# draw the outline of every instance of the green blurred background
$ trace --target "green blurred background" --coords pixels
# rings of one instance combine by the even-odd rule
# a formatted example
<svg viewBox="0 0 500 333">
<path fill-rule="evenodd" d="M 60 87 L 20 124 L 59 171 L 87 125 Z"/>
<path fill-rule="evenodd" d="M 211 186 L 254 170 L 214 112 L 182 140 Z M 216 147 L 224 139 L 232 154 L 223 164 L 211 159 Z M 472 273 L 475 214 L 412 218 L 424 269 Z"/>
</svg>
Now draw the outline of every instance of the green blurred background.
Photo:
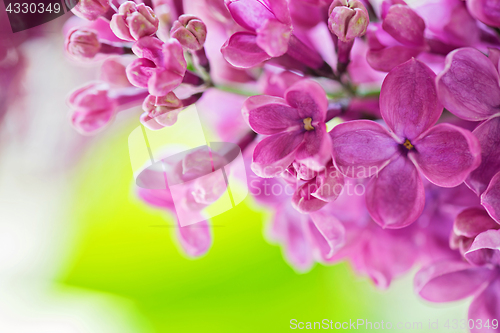
<svg viewBox="0 0 500 333">
<path fill-rule="evenodd" d="M 270 212 L 249 208 L 257 206 L 248 198 L 236 208 L 212 220 L 214 243 L 207 255 L 198 259 L 187 259 L 179 250 L 172 235 L 174 231 L 170 215 L 147 206 L 136 198 L 132 188 L 132 173 L 128 157 L 127 137 L 134 127 L 125 126 L 121 131 L 100 140 L 106 142 L 90 149 L 76 171 L 80 176 L 76 182 L 71 211 L 77 222 L 79 235 L 58 281 L 62 285 L 88 289 L 118 296 L 121 301 L 133 303 L 135 332 L 279 332 L 290 331 L 290 320 L 307 321 L 320 321 L 325 318 L 335 321 L 347 321 L 360 318 L 372 321 L 427 321 L 440 318 L 453 319 L 465 315 L 463 305 L 440 307 L 424 303 L 412 295 L 411 276 L 398 282 L 387 292 L 377 291 L 369 280 L 355 276 L 348 265 L 344 263 L 328 267 L 317 265 L 307 274 L 298 274 L 284 261 L 279 247 L 268 243 L 263 236 L 265 224 L 270 217 Z"/>
</svg>

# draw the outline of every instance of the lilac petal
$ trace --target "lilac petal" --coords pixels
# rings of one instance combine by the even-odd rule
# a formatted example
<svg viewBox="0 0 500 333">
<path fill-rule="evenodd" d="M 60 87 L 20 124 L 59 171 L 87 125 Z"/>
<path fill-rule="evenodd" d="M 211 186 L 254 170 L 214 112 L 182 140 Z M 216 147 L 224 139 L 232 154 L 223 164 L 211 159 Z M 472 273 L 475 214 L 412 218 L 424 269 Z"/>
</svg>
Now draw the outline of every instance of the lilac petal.
<svg viewBox="0 0 500 333">
<path fill-rule="evenodd" d="M 140 3 L 137 7 L 138 11 L 133 13 L 127 17 L 127 22 L 129 26 L 130 33 L 135 41 L 141 38 L 141 37 L 153 35 L 158 30 L 159 20 L 155 15 L 151 8 Z"/>
<path fill-rule="evenodd" d="M 322 171 L 316 176 L 316 181 L 317 189 L 312 195 L 317 198 L 327 202 L 331 202 L 337 199 L 343 189 L 344 181 L 344 177 L 333 165 L 330 161 L 326 168 Z"/>
<path fill-rule="evenodd" d="M 444 123 L 435 126 L 425 133 L 422 138 L 413 143 L 415 147 L 416 151 L 412 150 L 408 152 L 409 157 L 428 180 L 437 185 L 443 187 L 455 187 L 464 181 L 471 171 L 477 168 L 481 162 L 481 149 L 477 138 L 469 131 L 453 125 Z"/>
<path fill-rule="evenodd" d="M 408 159 L 402 156 L 399 156 L 391 162 L 374 177 L 370 181 L 367 186 L 366 195 L 366 201 L 368 210 L 372 218 L 380 225 L 385 228 L 402 228 L 414 222 L 421 214 L 423 210 L 425 202 L 425 193 L 421 178 L 414 164 Z"/>
<path fill-rule="evenodd" d="M 481 196 L 481 203 L 485 208 L 489 214 L 496 222 L 500 223 L 500 171 L 492 179 L 488 187 L 485 192 Z"/>
<path fill-rule="evenodd" d="M 463 48 L 451 52 L 446 58 L 445 67 L 444 71 L 439 74 L 436 80 L 439 97 L 445 108 L 457 116 L 465 120 L 476 121 L 487 119 L 492 115 L 500 112 L 500 98 L 499 75 L 496 68 L 488 58 L 478 50 L 471 48 Z"/>
<path fill-rule="evenodd" d="M 268 19 L 263 23 L 261 27 L 257 29 L 257 37 L 256 41 L 257 45 L 265 51 L 268 55 L 273 57 L 277 57 L 281 56 L 287 52 L 288 48 L 288 42 L 290 38 L 291 34 L 291 26 L 281 23 L 275 19 Z"/>
<path fill-rule="evenodd" d="M 474 265 L 479 266 L 489 265 L 498 266 L 500 263 L 500 230 L 488 230 L 476 236 L 471 246 L 468 250 L 464 255 L 465 259 Z"/>
<path fill-rule="evenodd" d="M 431 265 L 420 270 L 416 275 L 414 281 L 414 286 L 417 293 L 426 300 L 433 302 L 447 302 L 459 300 L 465 298 L 474 294 L 483 286 L 494 278 L 495 272 L 489 269 L 480 267 L 474 267 L 467 263 L 459 261 L 442 261 Z"/>
<path fill-rule="evenodd" d="M 403 46 L 392 46 L 394 47 L 389 47 L 378 50 L 369 50 L 367 54 L 367 61 L 370 66 L 374 69 L 379 71 L 388 72 L 392 70 L 395 67 L 407 61 L 421 53 L 420 49 L 411 48 Z"/>
<path fill-rule="evenodd" d="M 335 164 L 339 171 L 346 176 L 353 178 L 364 178 L 369 177 L 377 173 L 384 168 L 398 151 L 398 144 L 383 126 L 375 122 L 367 120 L 356 120 L 339 124 L 329 133 L 332 139 L 333 156 Z"/>
<path fill-rule="evenodd" d="M 127 24 L 126 20 L 126 16 L 121 14 L 114 14 L 111 19 L 110 23 L 110 27 L 113 32 L 118 38 L 129 41 L 135 41 L 134 37 L 130 34 L 130 30 Z"/>
<path fill-rule="evenodd" d="M 311 218 L 307 222 L 307 226 L 311 244 L 312 246 L 313 258 L 319 261 L 328 262 L 330 258 L 331 247 L 328 242 L 318 229 Z M 311 213 L 309 216 L 313 215 Z"/>
<path fill-rule="evenodd" d="M 274 14 L 279 21 L 285 24 L 291 24 L 291 18 L 287 0 L 264 0 L 265 2 Z"/>
<path fill-rule="evenodd" d="M 298 68 L 303 68 L 303 66 L 307 66 L 314 69 L 320 69 L 325 63 L 321 55 L 313 48 L 307 45 L 302 41 L 294 35 L 292 34 L 289 41 L 288 47 L 288 51 L 284 57 L 279 59 L 283 62 L 284 67 L 289 65 L 293 67 Z"/>
<path fill-rule="evenodd" d="M 83 112 L 76 110 L 71 117 L 71 121 L 74 128 L 80 133 L 86 135 L 94 134 L 98 131 L 103 129 L 106 126 L 110 124 L 113 119 L 115 115 L 115 108 L 107 109 L 100 110 L 96 112 Z"/>
<path fill-rule="evenodd" d="M 276 176 L 286 170 L 288 166 L 292 163 L 295 157 L 295 153 L 298 147 L 303 142 L 303 136 L 298 132 L 293 131 L 273 135 L 266 138 L 259 142 L 255 148 L 253 155 L 253 162 L 251 167 L 255 174 L 263 178 L 268 178 Z"/>
<path fill-rule="evenodd" d="M 479 234 L 490 229 L 492 229 L 500 227 L 496 222 L 492 220 L 488 214 L 484 209 L 476 207 L 466 209 L 457 215 L 455 220 L 453 229 L 453 233 L 459 236 L 470 238 L 474 238 Z"/>
<path fill-rule="evenodd" d="M 499 49 L 489 48 L 488 51 L 489 49 L 488 57 L 495 67 L 500 71 L 499 67 L 500 65 L 500 51 Z"/>
<path fill-rule="evenodd" d="M 382 116 L 387 124 L 394 132 L 398 136 L 402 139 L 415 139 L 422 133 L 434 125 L 441 115 L 443 108 L 439 102 L 438 99 L 434 80 L 436 76 L 432 70 L 426 65 L 418 60 L 412 59 L 407 62 L 394 68 L 386 77 L 382 85 L 380 96 L 380 107 Z"/>
<path fill-rule="evenodd" d="M 331 215 L 321 211 L 313 213 L 310 216 L 316 229 L 319 233 L 313 233 L 316 239 L 323 239 L 328 246 L 321 251 L 321 255 L 323 259 L 327 259 L 331 258 L 333 254 L 337 252 L 345 243 L 345 229 L 341 222 Z M 312 227 L 311 230 L 315 230 Z"/>
<path fill-rule="evenodd" d="M 449 45 L 458 46 L 462 46 L 475 45 L 479 43 L 481 31 L 476 20 L 472 17 L 464 4 L 461 4 L 457 1 L 448 1 L 448 3 L 444 2 L 441 2 L 441 8 L 432 8 L 434 14 L 430 14 L 436 17 L 428 25 L 434 25 L 435 32 L 441 40 Z M 454 6 L 454 8 L 450 10 L 447 8 Z M 446 23 L 444 27 L 442 23 Z M 425 17 L 425 14 L 421 15 Z M 431 27 L 427 27 L 431 30 Z"/>
<path fill-rule="evenodd" d="M 257 30 L 265 20 L 270 19 L 274 19 L 275 16 L 264 4 L 257 0 L 226 0 L 227 6 L 234 20 L 241 26 L 251 31 Z"/>
<path fill-rule="evenodd" d="M 256 95 L 248 98 L 245 102 L 242 109 L 244 116 L 247 115 L 249 124 L 252 129 L 259 134 L 270 135 L 286 131 L 287 129 L 292 130 L 299 130 L 304 126 L 302 119 L 299 115 L 297 109 L 291 108 L 284 99 L 277 97 L 262 95 Z"/>
<path fill-rule="evenodd" d="M 148 87 L 149 93 L 155 96 L 162 96 L 166 95 L 181 84 L 183 79 L 183 76 L 166 69 L 158 69 L 157 71 L 153 72 L 153 74 L 148 82 Z"/>
<path fill-rule="evenodd" d="M 163 44 L 162 50 L 163 54 L 163 63 L 164 67 L 173 72 L 182 76 L 184 76 L 187 68 L 187 63 L 184 57 L 184 51 L 179 41 L 171 37 L 167 42 Z"/>
<path fill-rule="evenodd" d="M 390 285 L 393 279 L 408 271 L 413 265 L 418 257 L 418 249 L 414 241 L 411 240 L 406 230 L 386 230 L 378 228 L 368 233 L 361 250 L 359 258 L 363 269 L 374 282 L 377 287 L 381 289 L 387 289 Z"/>
<path fill-rule="evenodd" d="M 235 67 L 248 68 L 256 66 L 265 61 L 272 58 L 262 49 L 257 44 L 257 35 L 253 33 L 243 32 L 237 32 L 230 37 L 221 48 L 221 52 L 225 60 Z"/>
<path fill-rule="evenodd" d="M 126 68 L 124 59 L 121 57 L 110 57 L 105 60 L 102 65 L 100 71 L 100 79 L 112 85 L 120 87 L 130 87 L 131 85 L 126 75 Z"/>
<path fill-rule="evenodd" d="M 308 213 L 317 211 L 324 207 L 328 203 L 317 198 L 312 194 L 318 190 L 315 181 L 310 181 L 297 188 L 292 197 L 292 205 L 295 209 L 301 213 Z"/>
<path fill-rule="evenodd" d="M 500 168 L 500 117 L 495 117 L 486 121 L 479 126 L 472 132 L 477 138 L 481 146 L 481 165 L 473 171 L 471 173 L 467 179 L 466 184 L 479 195 L 485 191 L 490 181 Z"/>
<path fill-rule="evenodd" d="M 298 148 L 295 156 L 296 160 L 306 165 L 311 169 L 316 171 L 321 170 L 331 157 L 331 140 L 327 133 L 325 124 L 316 125 L 316 130 L 306 131 L 303 134 L 304 141 Z"/>
<path fill-rule="evenodd" d="M 322 87 L 317 83 L 311 80 L 301 80 L 296 83 L 285 92 L 285 99 L 291 107 L 298 109 L 299 114 L 302 119 L 309 117 L 312 117 L 312 123 L 324 122 L 328 106 L 328 102 L 326 94 Z"/>
<path fill-rule="evenodd" d="M 140 58 L 145 58 L 150 60 L 154 62 L 158 66 L 162 66 L 163 56 L 162 47 L 164 43 L 160 40 L 158 38 L 146 36 L 139 39 L 132 47 L 132 52 Z"/>
<path fill-rule="evenodd" d="M 474 17 L 480 21 L 488 25 L 495 27 L 500 27 L 500 2 L 497 0 L 468 0 L 466 3 L 470 13 Z"/>
<path fill-rule="evenodd" d="M 140 58 L 135 60 L 126 67 L 126 73 L 127 77 L 131 84 L 137 87 L 146 88 L 148 87 L 148 82 L 150 78 L 153 74 L 156 69 L 156 65 L 151 61 L 144 58 Z"/>
<path fill-rule="evenodd" d="M 212 238 L 209 225 L 207 221 L 202 221 L 197 223 L 181 227 L 182 226 L 178 225 L 177 232 L 178 238 L 181 246 L 188 256 L 194 257 L 198 257 L 206 253 L 209 249 L 212 243 Z"/>
<path fill-rule="evenodd" d="M 425 23 L 420 16 L 407 6 L 398 4 L 391 6 L 382 24 L 383 29 L 389 33 L 394 38 L 405 45 L 416 47 L 421 47 L 425 45 L 424 33 L 425 27 Z"/>
<path fill-rule="evenodd" d="M 470 333 L 494 333 L 498 332 L 498 326 L 493 324 L 493 320 L 497 320 L 497 324 L 500 316 L 500 279 L 497 278 L 491 282 L 485 290 L 475 298 L 469 307 L 468 316 L 469 320 L 472 320 L 476 323 Z M 489 327 L 485 327 L 486 322 L 489 322 Z"/>
<path fill-rule="evenodd" d="M 376 22 L 370 26 L 367 33 L 367 37 L 369 49 L 366 56 L 366 60 L 371 67 L 379 71 L 388 72 L 397 66 L 409 60 L 413 57 L 417 57 L 422 52 L 422 48 L 416 48 L 403 45 L 398 42 L 390 35 L 378 24 Z"/>
<path fill-rule="evenodd" d="M 300 271 L 306 271 L 311 268 L 313 261 L 310 241 L 305 228 L 307 221 L 307 215 L 298 214 L 293 208 L 287 205 L 277 210 L 274 219 L 273 229 L 274 237 L 285 244 L 285 255 L 288 261 L 290 261 L 292 265 Z"/>
</svg>

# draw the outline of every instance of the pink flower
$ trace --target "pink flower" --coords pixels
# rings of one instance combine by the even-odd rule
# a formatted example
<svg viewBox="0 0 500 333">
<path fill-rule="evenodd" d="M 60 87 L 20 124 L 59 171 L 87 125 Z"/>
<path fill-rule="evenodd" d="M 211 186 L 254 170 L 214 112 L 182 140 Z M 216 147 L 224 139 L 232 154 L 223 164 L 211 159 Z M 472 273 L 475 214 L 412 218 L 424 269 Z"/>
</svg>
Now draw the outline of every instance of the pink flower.
<svg viewBox="0 0 500 333">
<path fill-rule="evenodd" d="M 461 261 L 440 261 L 426 267 L 419 271 L 415 277 L 415 290 L 421 297 L 429 301 L 438 303 L 455 301 L 474 296 L 472 303 L 469 307 L 468 317 L 475 322 L 479 320 L 484 323 L 488 320 L 489 323 L 494 319 L 498 320 L 500 300 L 500 280 L 498 277 L 500 272 L 498 268 L 490 269 L 485 266 L 474 266 L 469 263 Z M 475 325 L 471 330 L 472 333 L 498 332 L 490 324 L 490 328 L 485 328 L 477 329 Z M 491 230 L 480 235 L 481 238 L 495 235 L 498 236 L 498 231 Z"/>
<path fill-rule="evenodd" d="M 285 93 L 285 99 L 281 98 L 263 95 L 250 97 L 245 103 L 242 111 L 252 129 L 256 132 L 268 136 L 256 146 L 253 156 L 252 170 L 260 177 L 273 177 L 283 172 L 295 160 L 305 163 L 311 168 L 317 170 L 324 166 L 330 158 L 330 140 L 326 132 L 325 120 L 327 108 L 326 94 L 319 84 L 308 80 L 302 80 L 290 87 Z"/>
<path fill-rule="evenodd" d="M 423 211 L 425 201 L 424 190 L 420 174 L 436 185 L 444 187 L 454 187 L 463 182 L 470 172 L 480 164 L 480 148 L 477 139 L 467 130 L 448 124 L 434 125 L 442 113 L 442 107 L 438 100 L 434 81 L 435 75 L 426 65 L 417 60 L 413 59 L 391 70 L 384 81 L 380 96 L 380 109 L 383 118 L 390 129 L 389 131 L 379 124 L 368 120 L 356 120 L 337 125 L 331 132 L 334 161 L 336 166 L 344 175 L 356 178 L 364 178 L 373 176 L 367 187 L 366 199 L 369 212 L 373 219 L 383 227 L 394 228 L 404 227 L 415 221 Z"/>
<path fill-rule="evenodd" d="M 128 1 L 121 4 L 119 8 L 118 13 L 113 15 L 110 23 L 110 27 L 117 37 L 125 40 L 132 41 L 138 40 L 142 37 L 154 35 L 153 34 L 158 30 L 159 20 L 151 8 L 141 3 L 137 4 L 131 1 Z"/>
<path fill-rule="evenodd" d="M 272 0 L 268 1 L 260 0 L 225 0 L 226 4 L 234 20 L 248 31 L 242 32 L 237 32 L 231 36 L 222 48 L 221 51 L 227 61 L 236 67 L 252 67 L 260 63 L 273 57 L 279 57 L 287 52 L 292 30 L 290 14 L 286 0 Z"/>
<path fill-rule="evenodd" d="M 493 176 L 500 171 L 500 79 L 498 71 L 498 57 L 496 51 L 490 51 L 490 57 L 487 57 L 478 50 L 471 48 L 462 48 L 452 52 L 447 56 L 445 69 L 437 76 L 437 89 L 440 100 L 447 109 L 458 117 L 471 121 L 485 121 L 472 132 L 480 141 L 482 162 L 480 166 L 470 174 L 466 182 L 479 196 L 484 192 Z"/>
<path fill-rule="evenodd" d="M 266 52 L 270 56 L 275 57 L 285 54 L 292 29 L 290 15 L 286 1 L 282 0 L 271 0 L 267 2 L 260 0 L 225 0 L 226 4 L 234 20 L 241 26 L 248 30 L 256 33 L 256 44 Z M 252 13 L 252 15 L 247 14 Z"/>
<path fill-rule="evenodd" d="M 150 95 L 144 100 L 143 107 L 144 113 L 142 114 L 140 119 L 142 124 L 153 130 L 160 129 L 166 126 L 171 126 L 176 122 L 178 114 L 183 105 L 182 103 L 173 92 L 169 92 L 166 96 L 156 96 Z"/>
<path fill-rule="evenodd" d="M 92 21 L 97 20 L 101 16 L 107 12 L 110 7 L 109 0 L 79 0 L 76 4 L 71 10 L 76 16 Z"/>
<path fill-rule="evenodd" d="M 84 29 L 74 29 L 69 32 L 66 38 L 65 47 L 66 51 L 72 56 L 77 59 L 91 59 L 95 57 L 98 53 L 101 47 L 98 37 L 97 32 L 92 30 L 83 28 Z"/>
<path fill-rule="evenodd" d="M 191 15 L 181 15 L 177 21 L 175 21 L 171 30 L 171 37 L 177 39 L 184 48 L 191 51 L 197 51 L 203 48 L 206 39 L 207 29 L 204 23 L 200 19 L 195 16 Z"/>
<path fill-rule="evenodd" d="M 157 130 L 165 127 L 174 125 L 177 121 L 177 117 L 184 107 L 186 107 L 196 102 L 201 96 L 201 94 L 195 94 L 185 99 L 181 100 L 172 92 L 170 92 L 164 96 L 155 96 L 151 95 L 147 96 L 142 105 L 143 109 L 145 112 L 141 115 L 140 120 L 142 124 L 152 130 Z"/>
<path fill-rule="evenodd" d="M 115 100 L 109 96 L 109 86 L 104 83 L 97 82 L 95 83 L 91 83 L 73 92 L 69 98 L 69 103 L 73 110 L 74 109 L 72 117 L 72 124 L 81 134 L 92 134 L 108 125 L 113 118 L 116 112 L 117 105 Z"/>
<path fill-rule="evenodd" d="M 100 40 L 97 30 L 83 27 L 84 28 L 74 28 L 68 31 L 65 42 L 65 50 L 70 56 L 72 58 L 79 61 L 87 61 L 95 59 L 101 59 L 104 57 L 96 57 L 100 54 L 105 56 L 114 55 L 120 55 L 124 53 L 124 46 L 118 43 Z"/>
<path fill-rule="evenodd" d="M 442 261 L 436 262 L 420 270 L 415 277 L 415 288 L 421 297 L 432 302 L 447 302 L 459 300 L 471 296 L 475 296 L 469 308 L 469 318 L 484 322 L 499 318 L 500 312 L 500 255 L 499 251 L 500 245 L 500 226 L 492 220 L 482 210 L 473 208 L 464 211 L 456 218 L 451 244 L 460 249 L 467 262 L 459 261 Z M 475 326 L 470 332 L 497 332 L 496 328 L 489 327 L 480 328 Z"/>
<path fill-rule="evenodd" d="M 343 190 L 344 178 L 333 165 L 331 161 L 320 171 L 316 172 L 308 168 L 306 165 L 295 162 L 287 171 L 292 173 L 294 180 L 298 187 L 292 196 L 292 206 L 301 213 L 309 213 L 317 211 L 323 208 L 328 203 L 336 200 Z M 304 184 L 299 185 L 302 180 Z"/>
<path fill-rule="evenodd" d="M 500 225 L 493 220 L 483 208 L 473 207 L 464 210 L 456 217 L 450 240 L 450 247 L 453 249 L 458 249 L 463 256 L 470 248 L 475 238 L 481 233 L 491 229 L 500 229 Z"/>
<path fill-rule="evenodd" d="M 365 7 L 361 1 L 357 0 L 334 0 L 329 9 L 329 17 L 328 24 L 330 31 L 336 35 L 341 41 L 346 43 L 352 41 L 354 38 L 363 36 L 366 32 L 369 21 L 369 16 Z"/>
<path fill-rule="evenodd" d="M 181 84 L 187 69 L 187 64 L 184 58 L 182 46 L 176 39 L 171 39 L 164 43 L 158 39 L 153 37 L 143 37 L 135 43 L 132 49 L 139 58 L 127 66 L 127 77 L 132 84 L 138 87 L 148 88 L 151 95 L 158 96 L 164 96 Z"/>
<path fill-rule="evenodd" d="M 126 65 L 132 61 L 128 58 L 116 56 L 107 58 L 102 64 L 100 71 L 100 79 L 108 83 L 114 87 L 130 87 L 132 86 L 128 80 L 126 73 Z"/>
<path fill-rule="evenodd" d="M 388 72 L 393 68 L 403 63 L 425 51 L 428 47 L 424 38 L 425 24 L 422 18 L 406 5 L 398 4 L 391 5 L 383 19 L 383 24 L 375 23 L 370 26 L 367 35 L 369 50 L 367 54 L 367 61 L 376 70 Z"/>
<path fill-rule="evenodd" d="M 315 261 L 327 263 L 334 254 L 343 246 L 345 230 L 343 226 L 335 217 L 320 211 L 309 215 L 299 214 L 287 203 L 284 203 L 276 209 L 271 226 L 268 231 L 269 236 L 273 242 L 281 243 L 285 258 L 290 264 L 300 272 L 308 271 L 313 265 Z"/>
<path fill-rule="evenodd" d="M 441 1 L 424 1 L 412 4 L 412 7 L 417 14 L 423 18 L 426 24 L 426 38 L 433 53 L 437 53 L 445 55 L 457 47 L 476 45 L 480 39 L 481 30 L 476 20 L 472 17 L 467 9 L 464 1 L 458 0 L 443 0 Z"/>
<path fill-rule="evenodd" d="M 68 102 L 72 110 L 71 122 L 77 131 L 83 134 L 94 134 L 108 125 L 113 119 L 119 107 L 126 105 L 128 106 L 140 104 L 147 94 L 144 90 L 135 88 L 124 88 L 112 90 L 108 84 L 103 82 L 92 82 L 76 90 L 69 97 Z"/>
<path fill-rule="evenodd" d="M 467 7 L 472 16 L 473 16 L 480 21 L 488 25 L 495 27 L 500 27 L 500 1 L 496 0 L 467 0 Z"/>
</svg>

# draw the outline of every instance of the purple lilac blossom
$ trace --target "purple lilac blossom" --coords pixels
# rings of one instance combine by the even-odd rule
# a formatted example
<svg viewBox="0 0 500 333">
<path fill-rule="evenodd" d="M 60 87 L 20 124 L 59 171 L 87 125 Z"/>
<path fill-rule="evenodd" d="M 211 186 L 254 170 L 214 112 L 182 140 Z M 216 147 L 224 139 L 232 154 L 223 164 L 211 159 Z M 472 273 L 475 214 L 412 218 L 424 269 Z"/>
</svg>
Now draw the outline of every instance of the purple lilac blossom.
<svg viewBox="0 0 500 333">
<path fill-rule="evenodd" d="M 219 140 L 238 144 L 245 158 L 248 187 L 257 204 L 265 206 L 274 214 L 266 229 L 268 240 L 281 246 L 286 261 L 299 272 L 308 272 L 316 262 L 329 265 L 346 260 L 358 274 L 369 277 L 378 288 L 388 288 L 393 280 L 409 272 L 416 265 L 426 266 L 416 275 L 416 289 L 423 298 L 437 302 L 451 301 L 474 295 L 468 318 L 485 320 L 499 317 L 500 291 L 498 260 L 500 204 L 500 47 L 498 1 L 474 0 L 424 0 L 407 4 L 401 0 L 376 1 L 354 0 L 162 0 L 146 2 L 82 1 L 72 10 L 76 15 L 65 24 L 65 50 L 73 60 L 101 65 L 100 79 L 74 91 L 69 98 L 72 125 L 82 134 L 93 134 L 110 126 L 117 112 L 131 108 L 136 122 L 154 130 L 175 125 L 187 105 L 195 103 L 211 134 Z M 191 257 L 200 257 L 210 249 L 213 239 L 209 220 L 183 227 L 176 221 L 175 235 L 182 251 Z M 204 181 L 184 190 L 182 213 L 198 218 L 202 209 L 219 198 L 221 185 L 209 177 Z M 175 215 L 179 214 L 169 189 L 160 190 L 137 188 L 138 197 L 147 204 Z M 199 151 L 185 157 L 179 178 L 209 173 L 192 161 L 207 161 L 206 153 Z M 10 48 L 0 42 L 0 70 L 9 61 Z"/>
</svg>

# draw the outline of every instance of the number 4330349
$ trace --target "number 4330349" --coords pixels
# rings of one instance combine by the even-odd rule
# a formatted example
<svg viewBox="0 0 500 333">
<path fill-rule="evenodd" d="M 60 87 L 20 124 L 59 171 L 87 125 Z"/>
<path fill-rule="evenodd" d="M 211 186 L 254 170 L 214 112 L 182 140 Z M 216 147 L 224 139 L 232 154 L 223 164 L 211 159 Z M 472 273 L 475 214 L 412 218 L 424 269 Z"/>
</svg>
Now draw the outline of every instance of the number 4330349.
<svg viewBox="0 0 500 333">
<path fill-rule="evenodd" d="M 474 319 L 465 320 L 465 319 L 459 320 L 455 319 L 453 320 L 446 320 L 445 325 L 444 323 L 444 328 L 453 329 L 491 329 L 489 328 L 496 330 L 499 325 L 498 319 L 489 319 L 485 320 L 479 319 L 474 320 Z"/>
<path fill-rule="evenodd" d="M 7 12 L 17 14 L 21 13 L 25 14 L 29 13 L 33 14 L 38 13 L 42 14 L 45 13 L 53 13 L 58 14 L 61 10 L 61 3 L 53 3 L 55 4 L 50 3 L 46 4 L 42 3 L 9 3 L 6 9 Z"/>
</svg>

